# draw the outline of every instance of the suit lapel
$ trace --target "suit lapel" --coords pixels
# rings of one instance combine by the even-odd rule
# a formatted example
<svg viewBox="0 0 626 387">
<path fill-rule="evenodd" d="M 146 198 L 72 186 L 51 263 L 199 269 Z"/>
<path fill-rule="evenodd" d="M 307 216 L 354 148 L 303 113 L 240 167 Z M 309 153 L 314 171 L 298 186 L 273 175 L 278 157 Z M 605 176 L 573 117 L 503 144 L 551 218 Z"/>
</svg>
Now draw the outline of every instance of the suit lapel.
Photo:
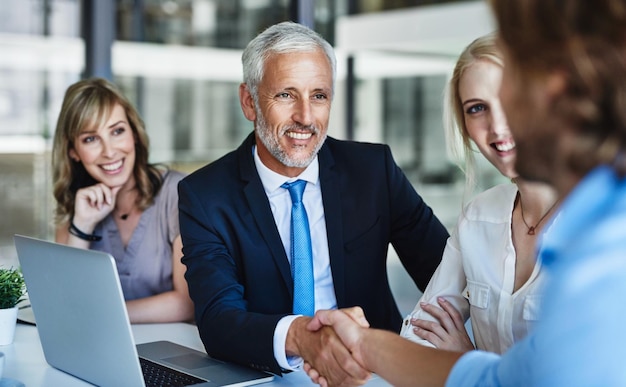
<svg viewBox="0 0 626 387">
<path fill-rule="evenodd" d="M 252 148 L 255 140 L 254 131 L 244 142 L 238 150 L 239 169 L 241 178 L 244 184 L 244 194 L 247 200 L 248 206 L 256 223 L 258 229 L 266 243 L 279 270 L 290 296 L 293 297 L 293 280 L 291 276 L 291 269 L 270 208 L 269 203 L 254 163 Z"/>
<path fill-rule="evenodd" d="M 345 305 L 345 260 L 344 251 L 342 209 L 341 205 L 340 178 L 334 167 L 334 159 L 330 150 L 327 145 L 329 141 L 334 141 L 330 138 L 327 138 L 326 143 L 321 149 L 319 153 L 320 172 L 320 181 L 326 224 L 326 228 L 329 247 L 330 262 L 336 299 L 338 307 Z"/>
</svg>

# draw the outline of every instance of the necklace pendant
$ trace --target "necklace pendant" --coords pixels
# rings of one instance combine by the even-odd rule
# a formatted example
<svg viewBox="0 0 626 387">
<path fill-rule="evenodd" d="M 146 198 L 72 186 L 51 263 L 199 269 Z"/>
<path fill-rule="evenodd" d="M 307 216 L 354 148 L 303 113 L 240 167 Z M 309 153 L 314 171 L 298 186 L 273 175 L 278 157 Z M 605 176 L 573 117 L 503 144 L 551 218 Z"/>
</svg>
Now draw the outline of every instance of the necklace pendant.
<svg viewBox="0 0 626 387">
<path fill-rule="evenodd" d="M 535 235 L 535 227 L 529 227 L 528 230 L 527 234 L 530 235 Z"/>
</svg>

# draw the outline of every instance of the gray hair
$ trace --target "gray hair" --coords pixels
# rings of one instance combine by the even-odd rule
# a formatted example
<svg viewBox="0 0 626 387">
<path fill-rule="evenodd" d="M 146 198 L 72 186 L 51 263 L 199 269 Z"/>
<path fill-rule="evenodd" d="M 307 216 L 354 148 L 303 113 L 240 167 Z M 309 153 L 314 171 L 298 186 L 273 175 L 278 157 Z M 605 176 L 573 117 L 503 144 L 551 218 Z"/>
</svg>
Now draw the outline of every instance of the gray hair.
<svg viewBox="0 0 626 387">
<path fill-rule="evenodd" d="M 242 54 L 243 76 L 243 80 L 247 87 L 255 103 L 258 104 L 258 86 L 263 78 L 264 74 L 264 66 L 267 59 L 273 54 L 279 54 L 293 52 L 301 52 L 321 50 L 325 53 L 332 70 L 332 79 L 333 95 L 336 76 L 336 59 L 333 47 L 319 34 L 305 26 L 294 22 L 282 22 L 269 27 L 252 40 L 247 46 Z"/>
</svg>

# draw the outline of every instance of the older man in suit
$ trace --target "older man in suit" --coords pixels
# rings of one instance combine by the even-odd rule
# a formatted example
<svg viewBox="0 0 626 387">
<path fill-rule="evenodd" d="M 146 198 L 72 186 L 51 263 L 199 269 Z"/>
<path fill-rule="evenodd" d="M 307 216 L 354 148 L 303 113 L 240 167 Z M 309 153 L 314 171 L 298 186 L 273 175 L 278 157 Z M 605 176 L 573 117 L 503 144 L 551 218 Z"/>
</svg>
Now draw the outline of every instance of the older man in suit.
<svg viewBox="0 0 626 387">
<path fill-rule="evenodd" d="M 424 289 L 440 260 L 448 233 L 396 164 L 387 146 L 335 140 L 326 136 L 334 87 L 336 61 L 332 47 L 316 33 L 298 24 L 286 22 L 271 27 L 252 40 L 243 53 L 244 81 L 240 87 L 240 100 L 243 113 L 255 126 L 255 130 L 238 149 L 193 173 L 180 183 L 180 219 L 186 277 L 195 307 L 198 330 L 209 355 L 276 373 L 296 369 L 303 360 L 313 365 L 334 384 L 359 384 L 367 379 L 370 373 L 360 367 L 330 328 L 313 333 L 305 328 L 314 310 L 361 306 L 371 326 L 398 332 L 402 320 L 392 295 L 387 278 L 386 261 L 389 244 L 393 245 L 407 271 L 420 289 Z M 298 238 L 292 236 L 292 195 L 285 184 L 305 181 L 302 199 L 308 222 L 309 253 L 313 280 L 310 294 L 300 297 L 294 269 Z M 294 305 L 306 297 L 312 309 L 304 313 Z"/>
</svg>

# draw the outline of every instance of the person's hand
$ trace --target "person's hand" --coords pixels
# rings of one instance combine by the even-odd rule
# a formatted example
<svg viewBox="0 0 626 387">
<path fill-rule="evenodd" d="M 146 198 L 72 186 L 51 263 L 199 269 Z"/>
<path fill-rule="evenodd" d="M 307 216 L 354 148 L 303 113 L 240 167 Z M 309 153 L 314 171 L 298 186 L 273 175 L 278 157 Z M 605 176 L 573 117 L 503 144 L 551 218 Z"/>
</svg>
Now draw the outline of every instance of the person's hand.
<svg viewBox="0 0 626 387">
<path fill-rule="evenodd" d="M 312 317 L 299 317 L 293 321 L 287 335 L 286 348 L 287 354 L 300 356 L 308 364 L 306 369 L 311 368 L 315 369 L 318 377 L 323 374 L 325 386 L 355 386 L 364 384 L 370 378 L 370 372 L 366 370 L 354 359 L 349 351 L 331 327 L 318 325 L 316 329 L 307 329 Z"/>
<path fill-rule="evenodd" d="M 467 332 L 461 315 L 455 307 L 443 297 L 439 297 L 437 300 L 441 308 L 427 303 L 421 303 L 420 308 L 438 320 L 438 322 L 418 319 L 412 319 L 411 323 L 414 327 L 414 333 L 419 337 L 428 341 L 440 349 L 461 352 L 467 352 L 475 349 Z"/>
<path fill-rule="evenodd" d="M 99 183 L 94 185 L 82 188 L 76 191 L 74 216 L 73 221 L 77 228 L 86 233 L 91 233 L 97 224 L 109 214 L 115 207 L 116 197 L 121 187 L 117 187 L 111 188 L 102 183 Z"/>
<path fill-rule="evenodd" d="M 326 311 L 318 311 L 314 317 L 307 326 L 307 329 L 317 331 L 331 327 L 338 333 L 342 341 L 347 347 L 352 355 L 356 354 L 352 349 L 357 347 L 358 338 L 354 336 L 353 329 L 368 328 L 370 324 L 366 319 L 362 310 L 359 306 L 340 310 Z M 324 371 L 321 372 L 309 362 L 305 360 L 304 370 L 314 383 L 320 384 L 322 387 L 333 386 L 333 381 L 329 379 Z M 371 375 L 368 370 L 367 379 L 363 379 L 359 384 L 366 382 Z M 362 364 L 361 360 L 358 364 Z"/>
<path fill-rule="evenodd" d="M 358 307 L 347 308 L 336 310 L 319 310 L 308 324 L 307 329 L 315 332 L 325 326 L 338 327 L 342 329 L 341 333 L 337 332 L 348 348 L 351 348 L 351 344 L 355 345 L 354 338 L 350 335 L 350 331 L 355 323 L 357 327 L 369 328 L 369 323 L 365 317 L 362 308 Z M 344 315 L 350 318 L 350 320 L 346 319 L 341 315 Z"/>
</svg>

